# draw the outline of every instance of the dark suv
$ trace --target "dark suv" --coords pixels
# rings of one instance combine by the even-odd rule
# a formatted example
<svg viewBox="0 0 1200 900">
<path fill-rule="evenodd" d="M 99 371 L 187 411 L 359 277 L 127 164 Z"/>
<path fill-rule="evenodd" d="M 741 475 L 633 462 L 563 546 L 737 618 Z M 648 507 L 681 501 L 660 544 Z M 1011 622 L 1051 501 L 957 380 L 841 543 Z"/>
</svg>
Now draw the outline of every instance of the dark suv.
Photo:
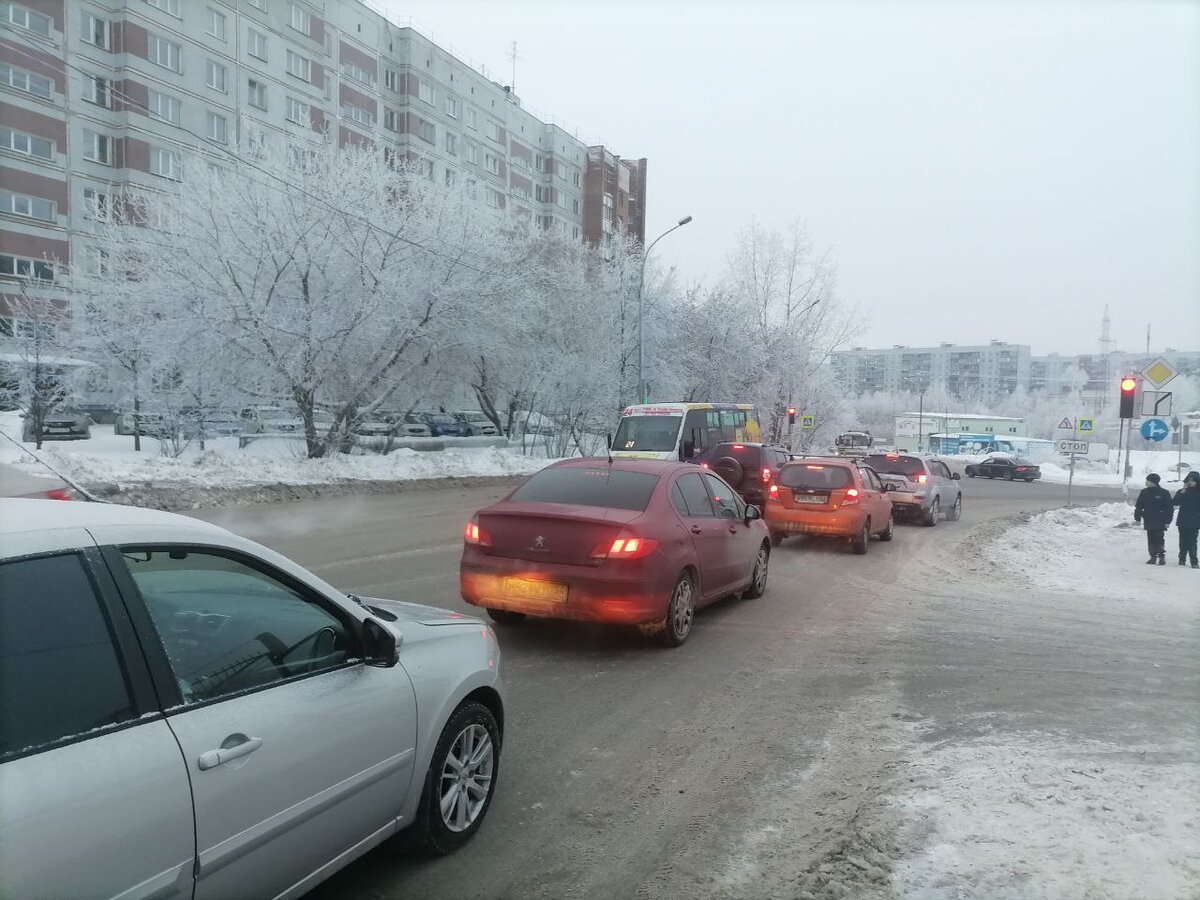
<svg viewBox="0 0 1200 900">
<path fill-rule="evenodd" d="M 784 447 L 757 443 L 728 442 L 716 444 L 712 452 L 709 467 L 728 482 L 747 503 L 762 507 L 770 485 L 776 480 L 781 467 L 792 458 Z"/>
</svg>

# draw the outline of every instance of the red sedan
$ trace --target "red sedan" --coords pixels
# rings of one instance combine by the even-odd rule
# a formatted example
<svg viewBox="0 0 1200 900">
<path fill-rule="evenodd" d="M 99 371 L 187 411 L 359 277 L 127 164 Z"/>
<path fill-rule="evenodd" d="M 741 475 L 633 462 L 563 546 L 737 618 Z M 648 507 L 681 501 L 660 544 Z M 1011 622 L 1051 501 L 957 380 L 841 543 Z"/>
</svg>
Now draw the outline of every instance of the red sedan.
<svg viewBox="0 0 1200 900">
<path fill-rule="evenodd" d="M 562 461 L 537 473 L 501 501 L 478 512 L 467 525 L 460 574 L 461 593 L 466 602 L 486 608 L 493 619 L 500 623 L 521 621 L 526 615 L 636 625 L 674 647 L 687 640 L 697 608 L 734 593 L 755 599 L 765 592 L 770 548 L 769 534 L 757 507 L 746 505 L 723 479 L 692 464 L 647 460 L 598 458 Z"/>
</svg>

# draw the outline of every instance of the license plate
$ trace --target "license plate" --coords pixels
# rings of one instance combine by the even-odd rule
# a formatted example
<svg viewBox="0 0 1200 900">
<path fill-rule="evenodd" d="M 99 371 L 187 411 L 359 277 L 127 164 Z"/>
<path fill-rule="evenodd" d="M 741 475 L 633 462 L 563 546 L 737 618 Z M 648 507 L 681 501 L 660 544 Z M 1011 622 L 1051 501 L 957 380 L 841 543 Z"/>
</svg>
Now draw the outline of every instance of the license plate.
<svg viewBox="0 0 1200 900">
<path fill-rule="evenodd" d="M 823 496 L 813 495 L 794 495 L 793 501 L 797 503 L 808 504 L 823 504 L 827 502 L 827 498 Z"/>
<path fill-rule="evenodd" d="M 508 577 L 503 580 L 502 587 L 504 595 L 508 598 L 562 603 L 566 602 L 568 590 L 566 585 L 557 583 L 529 579 Z"/>
</svg>

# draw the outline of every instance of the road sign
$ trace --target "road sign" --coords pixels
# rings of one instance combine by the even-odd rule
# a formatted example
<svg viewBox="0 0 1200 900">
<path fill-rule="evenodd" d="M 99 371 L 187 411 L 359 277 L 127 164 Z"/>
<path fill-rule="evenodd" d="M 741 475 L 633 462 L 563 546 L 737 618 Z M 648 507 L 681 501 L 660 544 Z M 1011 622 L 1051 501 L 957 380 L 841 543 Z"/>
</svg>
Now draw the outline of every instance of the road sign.
<svg viewBox="0 0 1200 900">
<path fill-rule="evenodd" d="M 1094 431 L 1094 419 L 1090 418 L 1078 418 L 1076 421 L 1077 430 L 1082 433 L 1090 433 Z"/>
<path fill-rule="evenodd" d="M 810 415 L 806 415 L 800 417 L 801 428 L 807 430 L 811 430 L 815 428 L 815 416 Z"/>
<path fill-rule="evenodd" d="M 1144 420 L 1140 429 L 1142 437 L 1148 440 L 1158 442 L 1165 440 L 1170 432 L 1170 430 L 1166 422 L 1161 419 L 1155 418 Z"/>
<path fill-rule="evenodd" d="M 1172 400 L 1173 394 L 1169 391 L 1142 391 L 1142 416 L 1164 417 L 1172 414 Z"/>
<path fill-rule="evenodd" d="M 1179 373 L 1164 357 L 1159 357 L 1142 370 L 1141 374 L 1154 388 L 1160 388 L 1175 378 Z"/>
<path fill-rule="evenodd" d="M 1090 447 L 1088 441 L 1071 440 L 1059 440 L 1057 443 L 1058 452 L 1069 454 L 1088 454 Z"/>
<path fill-rule="evenodd" d="M 1074 431 L 1074 423 L 1070 417 L 1064 417 L 1057 426 L 1058 429 Z"/>
</svg>

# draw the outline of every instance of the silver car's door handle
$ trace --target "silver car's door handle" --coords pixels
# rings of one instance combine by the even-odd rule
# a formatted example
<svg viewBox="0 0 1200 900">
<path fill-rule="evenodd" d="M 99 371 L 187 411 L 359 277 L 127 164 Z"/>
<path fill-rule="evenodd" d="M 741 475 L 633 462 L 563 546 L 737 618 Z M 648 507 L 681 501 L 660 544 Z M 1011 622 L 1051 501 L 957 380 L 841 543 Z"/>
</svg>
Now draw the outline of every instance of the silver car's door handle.
<svg viewBox="0 0 1200 900">
<path fill-rule="evenodd" d="M 198 759 L 198 766 L 200 770 L 205 771 L 216 767 L 233 760 L 247 755 L 262 746 L 263 742 L 262 738 L 250 738 L 232 747 L 213 750 L 202 753 Z"/>
</svg>

